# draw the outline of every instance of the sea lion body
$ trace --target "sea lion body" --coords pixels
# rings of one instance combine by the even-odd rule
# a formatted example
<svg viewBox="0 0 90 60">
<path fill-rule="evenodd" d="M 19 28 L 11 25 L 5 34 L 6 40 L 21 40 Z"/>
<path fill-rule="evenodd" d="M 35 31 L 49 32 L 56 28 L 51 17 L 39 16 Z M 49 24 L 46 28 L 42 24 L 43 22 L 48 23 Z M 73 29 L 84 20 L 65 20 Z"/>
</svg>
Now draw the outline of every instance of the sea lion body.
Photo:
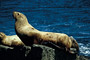
<svg viewBox="0 0 90 60">
<path fill-rule="evenodd" d="M 17 35 L 8 36 L 7 37 L 4 33 L 0 32 L 0 43 L 4 45 L 11 46 L 23 46 L 24 44 Z"/>
<path fill-rule="evenodd" d="M 72 43 L 70 39 L 66 34 L 60 33 L 47 32 L 42 32 L 45 34 L 40 33 L 43 35 L 41 35 L 43 40 L 48 41 L 54 42 L 56 44 L 60 46 L 62 43 L 63 48 L 64 47 L 70 48 L 72 45 Z"/>
<path fill-rule="evenodd" d="M 36 29 L 28 23 L 28 21 L 25 15 L 21 13 L 17 12 L 13 12 L 13 13 L 15 20 L 15 29 L 16 33 L 25 44 L 26 45 L 38 44 L 42 44 L 44 42 L 51 42 L 60 47 L 62 47 L 66 48 L 67 51 L 69 51 L 72 46 L 72 41 L 68 35 L 61 33 L 45 32 L 41 31 L 40 31 Z M 76 40 L 75 42 L 77 43 Z"/>
</svg>

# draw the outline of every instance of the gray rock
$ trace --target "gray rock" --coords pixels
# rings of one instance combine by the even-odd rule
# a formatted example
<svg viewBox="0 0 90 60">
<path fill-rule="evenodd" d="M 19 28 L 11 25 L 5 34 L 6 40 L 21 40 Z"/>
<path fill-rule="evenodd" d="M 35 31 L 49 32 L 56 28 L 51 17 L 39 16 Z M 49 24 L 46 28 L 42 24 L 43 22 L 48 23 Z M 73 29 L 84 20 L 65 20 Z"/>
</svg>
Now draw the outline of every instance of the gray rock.
<svg viewBox="0 0 90 60">
<path fill-rule="evenodd" d="M 0 60 L 89 60 L 90 58 L 90 57 L 80 56 L 77 54 L 68 54 L 70 53 L 63 51 L 65 50 L 59 50 L 61 49 L 46 47 L 48 46 L 38 45 L 34 44 L 32 47 L 28 46 L 16 47 L 10 47 L 2 45 L 0 45 Z"/>
</svg>

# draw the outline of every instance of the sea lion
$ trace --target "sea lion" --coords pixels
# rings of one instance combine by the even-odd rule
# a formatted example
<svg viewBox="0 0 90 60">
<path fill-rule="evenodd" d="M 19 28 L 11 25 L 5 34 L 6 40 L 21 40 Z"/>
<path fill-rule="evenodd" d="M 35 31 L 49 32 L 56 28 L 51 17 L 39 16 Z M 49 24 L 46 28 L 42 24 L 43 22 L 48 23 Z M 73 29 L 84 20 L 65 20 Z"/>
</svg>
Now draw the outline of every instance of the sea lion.
<svg viewBox="0 0 90 60">
<path fill-rule="evenodd" d="M 30 45 L 31 46 L 33 44 L 42 44 L 42 45 L 46 43 L 46 42 L 50 42 L 50 43 L 59 47 L 59 48 L 63 48 L 63 46 L 66 50 L 67 51 L 71 52 L 70 49 L 70 48 L 74 46 L 72 41 L 70 37 L 68 35 L 61 33 L 46 32 L 40 31 L 36 29 L 32 26 L 30 25 L 28 21 L 26 16 L 23 14 L 19 12 L 13 12 L 13 15 L 15 19 L 15 29 L 16 33 L 25 44 L 26 45 Z M 75 49 L 76 48 L 77 51 L 78 45 L 76 45 Z M 77 43 L 76 40 L 75 43 Z"/>
<path fill-rule="evenodd" d="M 8 36 L 6 35 L 2 32 L 0 32 L 0 44 L 6 45 L 9 46 L 24 46 L 24 44 L 17 35 Z"/>
</svg>

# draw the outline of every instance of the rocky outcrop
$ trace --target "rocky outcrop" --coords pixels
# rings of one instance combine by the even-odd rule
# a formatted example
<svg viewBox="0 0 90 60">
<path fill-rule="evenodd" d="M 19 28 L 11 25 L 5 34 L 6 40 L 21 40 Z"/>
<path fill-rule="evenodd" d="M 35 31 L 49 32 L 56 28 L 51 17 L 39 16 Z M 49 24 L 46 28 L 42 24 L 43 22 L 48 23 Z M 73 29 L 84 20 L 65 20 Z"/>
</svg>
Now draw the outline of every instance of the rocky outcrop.
<svg viewBox="0 0 90 60">
<path fill-rule="evenodd" d="M 54 48 L 56 49 L 48 47 L 47 46 L 39 45 L 34 44 L 32 47 L 28 46 L 20 47 L 10 47 L 2 45 L 0 45 L 0 60 L 89 60 L 90 58 L 90 57 L 80 56 L 77 54 L 69 54 L 69 53 L 59 49 Z"/>
</svg>

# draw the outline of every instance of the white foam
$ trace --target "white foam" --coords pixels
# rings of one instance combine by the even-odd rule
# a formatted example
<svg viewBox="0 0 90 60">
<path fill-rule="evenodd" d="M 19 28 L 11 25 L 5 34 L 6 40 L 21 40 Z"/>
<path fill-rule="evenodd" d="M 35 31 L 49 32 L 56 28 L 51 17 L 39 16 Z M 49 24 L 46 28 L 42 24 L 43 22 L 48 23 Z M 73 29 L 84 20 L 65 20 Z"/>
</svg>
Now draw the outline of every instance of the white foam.
<svg viewBox="0 0 90 60">
<path fill-rule="evenodd" d="M 86 56 L 90 56 L 90 43 L 87 44 L 79 43 L 80 50 L 80 54 L 82 54 Z"/>
</svg>

